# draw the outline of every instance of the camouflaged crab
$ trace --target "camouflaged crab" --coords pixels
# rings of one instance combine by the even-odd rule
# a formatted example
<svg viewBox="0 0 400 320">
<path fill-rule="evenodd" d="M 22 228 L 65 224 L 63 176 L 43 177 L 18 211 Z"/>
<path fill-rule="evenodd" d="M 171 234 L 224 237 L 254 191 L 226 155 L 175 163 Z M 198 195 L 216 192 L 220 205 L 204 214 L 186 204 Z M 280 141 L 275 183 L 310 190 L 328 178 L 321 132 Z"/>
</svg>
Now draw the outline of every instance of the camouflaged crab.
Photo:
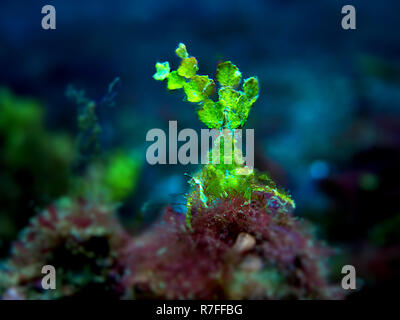
<svg viewBox="0 0 400 320">
<path fill-rule="evenodd" d="M 316 240 L 307 224 L 293 216 L 294 202 L 288 194 L 279 190 L 268 175 L 258 173 L 239 161 L 225 162 L 226 152 L 219 152 L 220 162 L 205 164 L 189 181 L 192 189 L 188 196 L 186 220 L 184 216 L 170 207 L 165 209 L 163 221 L 135 239 L 127 250 L 129 271 L 123 281 L 126 287 L 131 288 L 135 298 L 182 299 L 341 299 L 340 292 L 327 281 L 325 260 L 331 251 Z M 168 62 L 156 64 L 155 80 L 168 80 L 168 89 L 173 90 L 183 88 L 188 102 L 199 103 L 198 116 L 209 128 L 217 129 L 219 133 L 209 154 L 218 149 L 222 151 L 226 142 L 235 144 L 235 136 L 228 133 L 239 129 L 245 123 L 251 107 L 258 97 L 258 82 L 255 77 L 244 80 L 243 91 L 236 90 L 242 78 L 238 68 L 229 61 L 219 64 L 217 68 L 217 81 L 220 85 L 217 103 L 211 98 L 216 86 L 208 76 L 195 75 L 198 70 L 197 59 L 189 56 L 184 45 L 180 44 L 175 52 L 182 60 L 178 69 L 171 72 Z M 237 149 L 228 156 L 242 157 L 241 150 Z"/>
<path fill-rule="evenodd" d="M 193 190 L 187 195 L 187 225 L 191 230 L 191 214 L 193 206 L 207 208 L 220 199 L 227 199 L 239 196 L 244 199 L 244 204 L 250 203 L 254 192 L 265 192 L 273 195 L 272 200 L 291 209 L 295 207 L 294 202 L 286 192 L 279 190 L 271 179 L 265 174 L 260 174 L 244 164 L 242 150 L 237 147 L 235 132 L 245 124 L 252 106 L 258 98 L 259 86 L 257 77 L 251 77 L 244 80 L 242 87 L 243 91 L 237 89 L 240 84 L 242 75 L 238 68 L 230 61 L 219 63 L 217 67 L 216 78 L 219 85 L 218 94 L 218 101 L 211 100 L 216 88 L 215 82 L 206 75 L 197 75 L 198 63 L 195 57 L 189 56 L 185 45 L 180 43 L 175 52 L 182 60 L 177 70 L 171 71 L 169 62 L 156 63 L 156 72 L 152 77 L 160 81 L 167 80 L 167 87 L 170 91 L 183 88 L 187 101 L 199 104 L 197 112 L 199 119 L 210 128 L 219 130 L 219 136 L 215 139 L 213 148 L 209 152 L 209 159 L 216 156 L 213 151 L 218 150 L 217 156 L 221 158 L 216 162 L 209 161 L 198 173 L 193 176 L 189 182 Z M 231 144 L 233 152 L 225 154 L 226 143 Z M 225 161 L 228 157 L 232 157 L 231 161 Z"/>
</svg>

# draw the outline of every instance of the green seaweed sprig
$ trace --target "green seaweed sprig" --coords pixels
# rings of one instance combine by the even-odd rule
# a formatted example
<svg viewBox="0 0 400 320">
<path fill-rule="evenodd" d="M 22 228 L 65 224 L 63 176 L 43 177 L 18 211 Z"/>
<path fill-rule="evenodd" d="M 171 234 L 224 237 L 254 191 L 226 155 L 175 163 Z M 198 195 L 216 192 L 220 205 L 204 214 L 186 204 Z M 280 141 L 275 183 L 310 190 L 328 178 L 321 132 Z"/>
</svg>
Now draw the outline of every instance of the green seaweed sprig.
<svg viewBox="0 0 400 320">
<path fill-rule="evenodd" d="M 175 51 L 177 56 L 181 58 L 181 62 L 177 70 L 171 71 L 169 62 L 156 63 L 156 72 L 153 76 L 154 79 L 161 81 L 167 80 L 167 89 L 172 90 L 183 89 L 186 96 L 187 101 L 194 103 L 198 103 L 200 107 L 197 111 L 198 117 L 207 127 L 215 129 L 235 129 L 243 126 L 247 120 L 250 110 L 252 106 L 258 98 L 259 88 L 258 78 L 252 77 L 245 79 L 242 86 L 242 90 L 238 89 L 242 79 L 242 75 L 238 67 L 230 61 L 226 61 L 218 64 L 216 75 L 216 80 L 219 85 L 218 94 L 218 102 L 212 99 L 216 89 L 215 81 L 206 75 L 198 75 L 198 63 L 196 58 L 189 56 L 185 45 L 181 42 Z"/>
<path fill-rule="evenodd" d="M 189 55 L 185 45 L 180 43 L 175 52 L 182 60 L 177 70 L 171 71 L 169 62 L 156 63 L 156 72 L 153 76 L 154 79 L 161 81 L 167 80 L 167 89 L 172 90 L 183 89 L 188 101 L 199 105 L 197 112 L 199 118 L 207 127 L 219 130 L 220 134 L 215 140 L 212 148 L 209 152 L 209 160 L 214 159 L 214 152 L 220 161 L 215 163 L 210 161 L 188 181 L 192 188 L 187 197 L 187 210 L 186 218 L 187 226 L 191 231 L 191 211 L 194 206 L 200 212 L 202 208 L 208 208 L 220 199 L 238 197 L 243 198 L 243 205 L 249 204 L 255 192 L 265 192 L 271 194 L 271 199 L 283 207 L 295 207 L 294 202 L 286 192 L 278 189 L 268 175 L 258 173 L 244 164 L 242 150 L 236 147 L 235 130 L 242 127 L 247 120 L 251 107 L 258 98 L 259 90 L 259 85 L 257 77 L 250 77 L 243 81 L 242 90 L 238 90 L 242 77 L 240 70 L 230 60 L 217 64 L 216 81 L 218 85 L 218 101 L 214 101 L 212 97 L 216 89 L 216 83 L 206 75 L 197 75 L 198 65 L 196 58 Z M 232 154 L 224 153 L 225 143 L 232 144 Z M 231 161 L 224 161 L 229 157 Z"/>
</svg>

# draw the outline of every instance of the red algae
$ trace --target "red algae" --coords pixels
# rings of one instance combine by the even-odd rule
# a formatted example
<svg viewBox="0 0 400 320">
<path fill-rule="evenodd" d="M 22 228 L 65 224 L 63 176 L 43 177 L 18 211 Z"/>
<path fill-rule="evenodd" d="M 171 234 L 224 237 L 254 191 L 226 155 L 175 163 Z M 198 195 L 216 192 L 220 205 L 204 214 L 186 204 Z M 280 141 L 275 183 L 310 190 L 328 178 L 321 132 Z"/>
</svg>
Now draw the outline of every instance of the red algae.
<svg viewBox="0 0 400 320">
<path fill-rule="evenodd" d="M 165 210 L 162 221 L 146 233 L 134 240 L 131 246 L 127 249 L 129 271 L 124 280 L 125 284 L 131 287 L 136 298 L 197 299 L 333 299 L 341 298 L 336 287 L 330 285 L 326 279 L 326 270 L 323 261 L 333 252 L 315 240 L 306 223 L 296 218 L 290 213 L 274 208 L 265 208 L 265 199 L 269 196 L 255 192 L 251 204 L 243 205 L 243 198 L 222 199 L 210 208 L 193 207 L 192 231 L 186 227 L 184 215 L 175 212 L 170 206 Z"/>
<path fill-rule="evenodd" d="M 121 263 L 122 251 L 130 239 L 129 235 L 124 231 L 110 206 L 95 204 L 79 199 L 64 199 L 50 206 L 35 217 L 31 219 L 29 224 L 22 232 L 18 241 L 13 244 L 11 257 L 6 263 L 5 280 L 1 277 L 0 288 L 7 287 L 3 298 L 11 297 L 13 292 L 18 292 L 20 297 L 27 299 L 41 299 L 62 298 L 87 293 L 94 294 L 94 296 L 118 297 L 124 292 L 119 281 L 124 269 Z M 41 285 L 42 274 L 41 270 L 44 265 L 53 265 L 57 271 L 57 290 L 42 290 Z"/>
</svg>

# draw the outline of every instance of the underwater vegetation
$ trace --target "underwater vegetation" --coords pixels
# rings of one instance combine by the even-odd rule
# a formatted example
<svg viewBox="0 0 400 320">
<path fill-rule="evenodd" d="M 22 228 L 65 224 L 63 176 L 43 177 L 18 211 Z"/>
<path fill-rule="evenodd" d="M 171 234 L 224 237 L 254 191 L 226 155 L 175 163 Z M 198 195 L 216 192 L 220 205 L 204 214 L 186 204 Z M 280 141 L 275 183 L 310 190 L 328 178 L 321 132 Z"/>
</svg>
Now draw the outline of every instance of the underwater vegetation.
<svg viewBox="0 0 400 320">
<path fill-rule="evenodd" d="M 117 215 L 118 206 L 134 191 L 141 167 L 140 160 L 119 150 L 101 153 L 98 135 L 101 129 L 95 112 L 99 105 L 84 96 L 84 92 L 69 88 L 68 96 L 73 97 L 80 108 L 78 116 L 79 135 L 71 172 L 71 182 L 64 194 L 32 218 L 14 243 L 9 257 L 0 267 L 0 295 L 6 299 L 57 299 L 83 296 L 88 294 L 100 297 L 143 299 L 343 299 L 343 292 L 329 281 L 328 258 L 335 252 L 316 238 L 312 226 L 305 221 L 294 216 L 295 203 L 288 192 L 278 188 L 269 176 L 245 165 L 242 152 L 236 145 L 235 130 L 243 127 L 259 94 L 259 84 L 256 76 L 245 79 L 240 89 L 242 74 L 230 60 L 217 65 L 216 82 L 207 76 L 197 74 L 199 69 L 197 59 L 189 55 L 184 44 L 179 44 L 176 53 L 181 60 L 177 71 L 171 71 L 169 62 L 157 63 L 154 79 L 167 82 L 168 90 L 183 89 L 187 100 L 196 104 L 198 118 L 209 128 L 217 129 L 220 133 L 208 155 L 210 162 L 189 178 L 190 191 L 186 196 L 186 214 L 176 212 L 172 206 L 166 207 L 160 220 L 142 234 L 130 235 L 121 224 Z M 57 290 L 44 291 L 41 287 L 41 267 L 52 264 L 57 270 Z M 224 149 L 227 143 L 232 146 L 234 153 L 227 155 Z M 212 161 L 216 155 L 220 161 Z"/>
<path fill-rule="evenodd" d="M 117 149 L 101 153 L 98 135 L 101 130 L 96 114 L 96 106 L 93 101 L 86 98 L 78 113 L 78 122 L 80 131 L 75 148 L 71 145 L 69 161 L 66 167 L 65 190 L 46 205 L 44 209 L 27 219 L 29 223 L 25 224 L 16 241 L 12 244 L 10 257 L 0 264 L 0 294 L 5 299 L 58 299 L 90 294 L 96 297 L 120 297 L 124 291 L 121 287 L 120 279 L 124 271 L 121 261 L 123 250 L 129 239 L 128 233 L 124 230 L 116 216 L 119 204 L 135 191 L 141 168 L 141 162 L 136 154 Z M 41 286 L 41 268 L 46 265 L 53 265 L 57 271 L 57 290 L 44 290 Z M 27 123 L 35 122 L 29 118 L 36 113 L 25 111 Z M 15 148 L 15 153 L 24 152 L 20 145 Z M 99 149 L 94 152 L 86 151 L 94 145 Z M 20 106 L 13 104 L 14 109 L 19 111 Z M 48 166 L 52 168 L 53 162 L 49 160 Z M 27 105 L 35 111 L 34 106 Z M 81 97 L 85 93 L 80 91 Z M 27 140 L 32 141 L 30 136 Z M 16 201 L 20 200 L 17 196 Z"/>
<path fill-rule="evenodd" d="M 134 298 L 191 299 L 336 299 L 342 297 L 338 288 L 329 284 L 326 279 L 327 271 L 323 260 L 333 252 L 314 239 L 306 223 L 298 220 L 290 213 L 281 208 L 265 207 L 271 194 L 256 193 L 250 205 L 245 203 L 245 199 L 239 197 L 217 200 L 216 204 L 206 209 L 193 209 L 192 230 L 188 232 L 184 217 L 171 208 L 167 208 L 163 217 L 163 222 L 132 242 L 127 254 L 131 271 L 125 279 L 127 287 L 131 287 Z"/>
<path fill-rule="evenodd" d="M 118 148 L 107 152 L 103 152 L 101 147 L 100 136 L 102 129 L 99 123 L 97 112 L 99 107 L 104 106 L 105 99 L 111 105 L 115 101 L 107 100 L 112 92 L 114 94 L 112 89 L 118 79 L 115 79 L 110 85 L 107 94 L 100 104 L 87 97 L 84 90 L 77 90 L 73 86 L 69 86 L 66 91 L 66 96 L 75 102 L 78 106 L 78 125 L 79 131 L 76 146 L 76 156 L 72 168 L 75 173 L 73 179 L 73 189 L 72 194 L 76 196 L 83 196 L 87 199 L 89 198 L 95 201 L 102 201 L 108 203 L 117 203 L 124 200 L 134 192 L 136 187 L 141 170 L 142 163 L 139 157 L 135 151 L 130 152 L 124 151 Z"/>
<path fill-rule="evenodd" d="M 115 212 L 110 206 L 90 203 L 82 199 L 74 199 L 64 198 L 45 209 L 30 221 L 29 225 L 22 231 L 18 241 L 14 243 L 11 253 L 11 257 L 4 266 L 4 270 L 0 276 L 0 289 L 7 287 L 4 293 L 4 299 L 54 299 L 67 298 L 71 296 L 77 297 L 81 295 L 106 298 L 118 297 L 125 291 L 120 286 L 120 278 L 124 269 L 121 261 L 123 249 L 129 239 L 128 235 L 114 216 Z M 57 286 L 55 290 L 43 290 L 41 283 L 42 277 L 41 270 L 44 265 L 53 265 L 57 271 Z"/>
<path fill-rule="evenodd" d="M 190 179 L 191 191 L 187 196 L 187 218 L 170 207 L 165 210 L 161 223 L 143 235 L 133 240 L 127 254 L 130 271 L 125 278 L 126 286 L 132 288 L 132 293 L 135 298 L 194 299 L 329 299 L 342 297 L 337 288 L 329 284 L 324 260 L 333 252 L 316 240 L 309 225 L 293 216 L 294 202 L 288 194 L 279 190 L 266 174 L 261 174 L 239 162 L 224 164 L 223 140 L 236 144 L 231 134 L 227 134 L 224 128 L 234 129 L 244 125 L 251 107 L 257 99 L 259 88 L 257 78 L 250 78 L 244 81 L 243 91 L 236 90 L 242 77 L 239 69 L 229 61 L 219 64 L 217 68 L 217 80 L 221 87 L 218 92 L 218 103 L 210 99 L 215 87 L 214 81 L 205 76 L 197 76 L 198 67 L 196 58 L 188 56 L 185 45 L 180 44 L 175 52 L 182 60 L 178 70 L 170 72 L 169 62 L 157 63 L 155 80 L 168 80 L 167 86 L 171 90 L 183 88 L 189 102 L 199 103 L 197 112 L 200 120 L 210 127 L 220 129 L 220 137 L 215 140 L 214 148 L 221 148 L 220 164 L 208 163 Z M 235 149 L 235 155 L 241 155 L 241 150 Z"/>
<path fill-rule="evenodd" d="M 70 167 L 72 163 L 74 153 L 73 140 L 69 135 L 60 133 L 50 133 L 45 127 L 43 109 L 40 103 L 32 99 L 17 97 L 5 88 L 0 88 L 0 165 L 1 169 L 0 174 L 0 257 L 7 252 L 9 242 L 14 238 L 19 229 L 23 227 L 31 216 L 35 214 L 35 208 L 43 206 L 66 193 L 69 187 Z"/>
</svg>

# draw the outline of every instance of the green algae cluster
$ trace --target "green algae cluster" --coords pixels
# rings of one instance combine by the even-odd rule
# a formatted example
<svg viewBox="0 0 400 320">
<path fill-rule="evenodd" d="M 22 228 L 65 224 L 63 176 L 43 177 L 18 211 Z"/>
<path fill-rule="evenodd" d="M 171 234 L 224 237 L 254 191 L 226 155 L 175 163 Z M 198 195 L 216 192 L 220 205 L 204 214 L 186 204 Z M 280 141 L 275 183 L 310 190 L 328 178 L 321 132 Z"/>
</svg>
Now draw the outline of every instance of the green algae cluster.
<svg viewBox="0 0 400 320">
<path fill-rule="evenodd" d="M 217 68 L 216 79 L 219 86 L 218 93 L 218 100 L 214 101 L 212 98 L 216 90 L 216 83 L 206 75 L 198 75 L 197 72 L 199 70 L 197 58 L 189 56 L 185 45 L 180 43 L 176 51 L 177 56 L 181 58 L 181 62 L 177 70 L 171 71 L 169 62 L 156 63 L 156 72 L 153 76 L 153 78 L 160 81 L 167 80 L 167 89 L 172 90 L 183 89 L 186 96 L 187 101 L 200 104 L 197 113 L 199 118 L 207 127 L 217 129 L 225 128 L 232 129 L 242 127 L 246 121 L 251 108 L 258 98 L 259 87 L 258 80 L 255 76 L 245 79 L 242 86 L 242 90 L 237 90 L 241 82 L 242 75 L 238 68 L 230 61 L 226 61 L 218 64 Z"/>
<path fill-rule="evenodd" d="M 2 160 L 6 165 L 18 168 L 45 169 L 53 174 L 46 177 L 52 180 L 51 176 L 60 169 L 59 164 L 63 166 L 65 172 L 73 156 L 72 147 L 72 143 L 70 137 L 64 134 L 54 134 L 49 132 L 45 129 L 43 109 L 41 105 L 33 99 L 16 97 L 11 92 L 4 88 L 0 89 L 0 134 L 2 138 Z M 50 188 L 55 187 L 52 182 Z M 54 175 L 59 176 L 59 174 Z"/>
<path fill-rule="evenodd" d="M 137 157 L 133 156 L 123 152 L 116 152 L 109 158 L 109 164 L 105 170 L 104 179 L 104 183 L 106 187 L 110 190 L 111 194 L 111 199 L 114 201 L 120 201 L 124 200 L 131 194 L 135 191 L 137 184 L 140 172 L 141 167 L 141 163 Z"/>
<path fill-rule="evenodd" d="M 110 294 L 115 283 L 113 264 L 120 256 L 119 249 L 126 239 L 127 235 L 115 216 L 115 211 L 119 204 L 133 194 L 137 185 L 143 161 L 134 150 L 113 149 L 102 153 L 99 138 L 101 127 L 98 120 L 96 103 L 86 97 L 83 90 L 76 90 L 70 87 L 67 94 L 74 98 L 78 105 L 78 136 L 76 140 L 67 135 L 47 131 L 43 123 L 44 112 L 42 106 L 35 100 L 17 97 L 5 89 L 0 89 L 0 146 L 2 150 L 0 157 L 0 163 L 5 169 L 0 172 L 0 296 L 10 288 L 13 295 L 31 299 L 53 299 L 64 298 L 71 295 L 87 294 L 87 290 L 93 290 L 93 294 Z M 57 265 L 57 290 L 42 291 L 38 286 L 41 278 L 40 269 L 45 264 Z M 9 259 L 3 262 L 1 258 L 10 252 L 8 245 L 14 241 Z M 37 212 L 38 208 L 49 205 L 41 213 Z M 31 203 L 35 204 L 29 212 L 26 207 Z"/>
<path fill-rule="evenodd" d="M 74 169 L 79 175 L 74 179 L 75 183 L 73 192 L 74 196 L 82 196 L 95 200 L 99 200 L 114 203 L 120 202 L 126 200 L 134 191 L 137 185 L 141 170 L 142 162 L 139 156 L 134 152 L 131 153 L 118 149 L 106 153 L 101 150 L 100 136 L 102 129 L 97 114 L 99 106 L 95 101 L 87 97 L 85 91 L 69 86 L 66 92 L 66 96 L 75 102 L 78 107 L 78 125 L 79 131 L 76 144 L 76 153 L 74 165 Z M 113 88 L 119 80 L 117 77 L 109 86 L 108 93 L 112 92 Z"/>
<path fill-rule="evenodd" d="M 7 247 L 10 241 L 15 238 L 18 231 L 21 227 L 25 226 L 30 217 L 36 213 L 37 209 L 54 201 L 63 196 L 83 197 L 110 203 L 120 203 L 133 194 L 137 185 L 142 165 L 142 159 L 134 152 L 129 152 L 118 149 L 111 150 L 106 153 L 101 152 L 99 137 L 101 130 L 97 115 L 97 104 L 86 97 L 84 92 L 69 87 L 67 95 L 73 96 L 79 108 L 78 113 L 78 125 L 79 133 L 76 139 L 65 133 L 51 132 L 46 129 L 44 122 L 44 107 L 34 99 L 18 97 L 5 88 L 0 88 L 0 164 L 3 169 L 0 173 L 0 257 L 7 253 Z"/>
<path fill-rule="evenodd" d="M 69 134 L 49 132 L 44 125 L 44 117 L 43 106 L 38 102 L 32 99 L 18 97 L 6 88 L 0 88 L 0 165 L 2 169 L 0 173 L 0 226 L 0 256 L 5 253 L 8 241 L 12 239 L 19 228 L 25 225 L 30 216 L 34 214 L 36 207 L 43 205 L 65 193 L 69 188 L 70 167 L 74 154 L 73 142 Z"/>
<path fill-rule="evenodd" d="M 181 60 L 178 70 L 172 71 L 169 62 L 156 63 L 156 72 L 153 76 L 154 80 L 162 81 L 167 80 L 167 89 L 172 90 L 183 89 L 187 101 L 198 104 L 197 114 L 199 119 L 209 128 L 219 130 L 219 136 L 215 139 L 213 147 L 209 154 L 209 163 L 203 166 L 201 170 L 190 179 L 189 183 L 193 190 L 187 195 L 187 225 L 191 229 L 191 210 L 193 206 L 201 206 L 206 208 L 220 199 L 225 199 L 239 196 L 244 198 L 244 204 L 249 203 L 254 192 L 270 192 L 280 204 L 294 208 L 294 202 L 286 192 L 279 190 L 267 174 L 261 174 L 245 165 L 241 149 L 237 145 L 235 130 L 242 128 L 247 120 L 250 110 L 258 98 L 259 90 L 259 85 L 257 77 L 250 77 L 243 81 L 242 90 L 238 89 L 242 79 L 242 74 L 237 66 L 230 61 L 226 61 L 218 64 L 216 72 L 216 81 L 218 85 L 218 100 L 212 100 L 217 87 L 215 81 L 206 75 L 197 75 L 199 69 L 197 59 L 189 55 L 185 45 L 180 43 L 175 52 Z M 224 149 L 226 144 L 232 144 L 231 153 L 225 154 Z M 211 161 L 215 155 L 219 156 L 219 161 Z"/>
<path fill-rule="evenodd" d="M 142 161 L 138 155 L 121 150 L 114 150 L 105 154 L 100 158 L 88 165 L 83 175 L 75 177 L 74 182 L 74 186 L 71 193 L 75 196 L 83 196 L 84 198 L 107 203 L 120 203 L 127 200 L 136 190 L 142 167 Z"/>
</svg>

